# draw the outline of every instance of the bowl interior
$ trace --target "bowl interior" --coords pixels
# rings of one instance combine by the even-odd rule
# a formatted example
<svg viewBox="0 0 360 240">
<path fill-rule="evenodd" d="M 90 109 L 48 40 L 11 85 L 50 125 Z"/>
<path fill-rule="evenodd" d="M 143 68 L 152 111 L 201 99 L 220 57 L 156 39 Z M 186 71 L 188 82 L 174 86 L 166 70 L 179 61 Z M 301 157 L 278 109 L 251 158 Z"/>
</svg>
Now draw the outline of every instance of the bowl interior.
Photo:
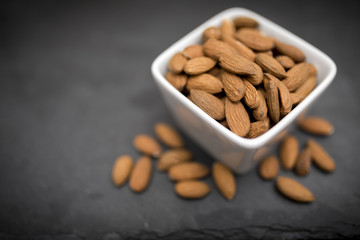
<svg viewBox="0 0 360 240">
<path fill-rule="evenodd" d="M 310 44 L 280 26 L 261 16 L 249 10 L 242 8 L 232 8 L 221 12 L 208 20 L 182 38 L 176 42 L 157 57 L 152 64 L 152 73 L 157 83 L 161 85 L 186 107 L 190 109 L 197 116 L 210 125 L 221 135 L 232 141 L 234 144 L 251 149 L 258 148 L 263 146 L 285 129 L 290 124 L 325 90 L 332 81 L 336 73 L 336 65 L 328 56 Z M 209 116 L 178 91 L 166 80 L 164 76 L 167 71 L 167 66 L 170 59 L 175 53 L 181 51 L 186 47 L 192 44 L 196 44 L 201 43 L 201 36 L 203 31 L 210 26 L 220 26 L 222 20 L 227 19 L 232 19 L 240 16 L 245 16 L 253 18 L 259 22 L 259 29 L 264 33 L 269 36 L 279 39 L 283 42 L 291 44 L 302 50 L 306 56 L 306 61 L 314 64 L 318 71 L 318 83 L 314 90 L 299 104 L 295 108 L 268 131 L 259 137 L 252 139 L 248 139 L 238 136 L 222 126 L 215 120 Z"/>
</svg>

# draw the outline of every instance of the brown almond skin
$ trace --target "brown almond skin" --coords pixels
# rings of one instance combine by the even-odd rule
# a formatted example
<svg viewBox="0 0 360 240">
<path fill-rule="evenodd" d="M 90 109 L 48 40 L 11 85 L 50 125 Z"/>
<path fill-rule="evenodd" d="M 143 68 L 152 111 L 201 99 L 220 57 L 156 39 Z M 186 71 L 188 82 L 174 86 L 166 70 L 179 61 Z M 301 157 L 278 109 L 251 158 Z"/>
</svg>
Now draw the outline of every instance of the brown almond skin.
<svg viewBox="0 0 360 240">
<path fill-rule="evenodd" d="M 227 200 L 231 200 L 234 198 L 236 190 L 236 186 L 235 177 L 233 173 L 228 167 L 221 163 L 217 162 L 215 162 L 212 167 L 212 175 L 217 188 L 220 192 Z"/>
<path fill-rule="evenodd" d="M 278 177 L 276 182 L 276 186 L 280 193 L 281 193 L 286 197 L 292 200 L 305 203 L 312 202 L 316 199 L 315 198 L 311 191 L 301 184 L 293 179 L 287 177 L 281 176 L 279 177 Z"/>
<path fill-rule="evenodd" d="M 183 71 L 185 63 L 187 62 L 187 60 L 183 54 L 179 52 L 175 54 L 174 54 L 172 58 L 170 60 L 168 64 L 168 66 L 169 70 L 175 73 L 181 73 Z"/>
<path fill-rule="evenodd" d="M 195 45 L 191 45 L 185 48 L 182 53 L 187 59 L 191 59 L 199 57 L 203 57 L 204 55 L 203 50 L 203 46 L 198 44 L 193 44 Z"/>
<path fill-rule="evenodd" d="M 280 109 L 279 96 L 278 89 L 273 79 L 268 75 L 264 75 L 264 85 L 266 93 L 266 98 L 269 115 L 272 120 L 276 123 L 280 120 Z"/>
<path fill-rule="evenodd" d="M 249 81 L 252 85 L 256 86 L 261 84 L 263 81 L 263 72 L 261 68 L 258 64 L 254 63 L 253 62 L 253 66 L 255 70 L 255 73 L 251 75 L 247 75 L 242 77 L 243 80 L 245 80 Z"/>
<path fill-rule="evenodd" d="M 234 19 L 234 23 L 237 29 L 238 28 L 255 28 L 259 25 L 257 21 L 251 18 L 247 17 L 238 17 Z"/>
<path fill-rule="evenodd" d="M 298 87 L 294 93 L 298 95 L 300 97 L 299 101 L 301 102 L 304 98 L 308 96 L 315 87 L 317 82 L 317 78 L 316 76 L 312 76 L 312 74 L 310 74 L 309 78 L 301 85 Z"/>
<path fill-rule="evenodd" d="M 310 65 L 307 63 L 299 63 L 301 64 L 297 64 L 289 70 L 288 70 L 286 78 L 282 80 L 282 82 L 289 90 L 290 91 L 294 91 L 302 84 L 307 80 L 310 74 Z"/>
<path fill-rule="evenodd" d="M 256 55 L 255 62 L 264 70 L 262 71 L 269 73 L 278 78 L 282 78 L 281 79 L 286 77 L 286 72 L 282 65 L 274 58 L 271 56 L 265 53 L 259 53 L 257 54 Z"/>
<path fill-rule="evenodd" d="M 264 93 L 263 89 L 258 89 L 257 92 L 258 92 L 259 102 L 259 106 L 253 110 L 253 116 L 256 120 L 260 121 L 265 119 L 267 116 L 268 110 L 265 97 L 265 91 Z"/>
<path fill-rule="evenodd" d="M 296 162 L 295 167 L 295 172 L 297 175 L 304 176 L 308 175 L 310 171 L 311 161 L 311 149 L 308 147 L 306 147 L 299 155 Z"/>
<path fill-rule="evenodd" d="M 208 71 L 213 68 L 216 64 L 216 60 L 215 62 L 213 59 L 206 57 L 196 57 L 198 58 L 194 58 L 187 61 L 184 66 L 184 70 L 187 74 L 192 75 L 196 75 L 207 72 Z"/>
<path fill-rule="evenodd" d="M 206 29 L 205 29 L 203 33 L 202 34 L 202 38 L 203 42 L 205 42 L 209 39 L 213 38 L 216 39 L 220 39 L 221 37 L 221 31 L 219 27 L 210 27 Z"/>
<path fill-rule="evenodd" d="M 235 74 L 251 75 L 256 74 L 257 70 L 254 65 L 253 62 L 250 61 L 244 57 L 237 53 L 225 53 L 220 56 L 219 61 L 219 65 L 224 69 Z"/>
<path fill-rule="evenodd" d="M 326 172 L 332 172 L 335 170 L 336 166 L 334 161 L 330 155 L 324 150 L 322 146 L 313 140 L 311 139 L 309 139 L 307 143 L 307 145 L 311 150 L 311 156 L 314 163 L 321 169 Z"/>
<path fill-rule="evenodd" d="M 252 49 L 256 51 L 266 51 L 271 50 L 274 46 L 274 40 L 271 38 L 265 36 L 256 32 L 251 29 L 247 28 L 243 28 L 241 29 L 235 33 L 235 37 L 247 46 Z"/>
<path fill-rule="evenodd" d="M 282 65 L 284 69 L 288 69 L 292 68 L 295 64 L 295 62 L 289 57 L 285 55 L 279 55 L 274 58 Z"/>
<path fill-rule="evenodd" d="M 158 157 L 161 154 L 162 150 L 162 149 L 158 142 L 153 138 L 149 136 L 144 134 L 140 134 L 135 137 L 133 143 L 136 149 L 140 152 L 146 155 L 154 157 Z"/>
<path fill-rule="evenodd" d="M 237 53 L 237 50 L 235 49 L 225 42 L 218 40 L 214 38 L 211 38 L 205 42 L 203 46 L 203 50 L 205 55 L 217 61 L 218 61 L 220 57 L 224 54 L 230 54 Z"/>
<path fill-rule="evenodd" d="M 197 89 L 202 90 L 211 94 L 219 93 L 222 92 L 223 88 L 223 84 L 220 79 L 212 75 L 207 73 L 203 73 L 203 74 L 192 76 L 189 78 L 187 83 L 186 88 L 189 92 L 192 89 Z"/>
<path fill-rule="evenodd" d="M 294 46 L 277 41 L 275 41 L 275 47 L 276 49 L 279 53 L 287 56 L 294 60 L 296 62 L 301 62 L 305 60 L 305 54 L 299 49 Z"/>
<path fill-rule="evenodd" d="M 273 76 L 272 77 L 269 73 L 268 77 L 271 77 L 274 81 L 278 89 L 280 98 L 281 105 L 280 110 L 280 115 L 283 117 L 289 113 L 292 109 L 292 103 L 289 90 L 287 88 L 280 80 Z"/>
<path fill-rule="evenodd" d="M 161 171 L 166 171 L 171 167 L 177 164 L 182 162 L 186 162 L 191 161 L 193 156 L 191 152 L 185 149 L 179 149 L 172 149 L 167 151 L 162 154 L 158 160 L 157 164 L 157 168 Z"/>
<path fill-rule="evenodd" d="M 245 91 L 244 96 L 244 100 L 247 106 L 252 109 L 256 109 L 260 105 L 260 101 L 257 90 L 248 80 L 244 80 L 243 83 L 244 83 Z"/>
<path fill-rule="evenodd" d="M 211 190 L 208 184 L 205 183 L 200 181 L 192 180 L 188 180 L 184 181 L 181 181 L 175 184 L 175 192 L 180 196 L 187 199 L 199 199 L 204 197 L 209 194 Z"/>
<path fill-rule="evenodd" d="M 112 177 L 113 181 L 116 186 L 122 186 L 128 179 L 130 175 L 132 168 L 133 164 L 133 160 L 130 156 L 126 155 L 124 155 L 117 158 L 114 164 L 112 172 Z"/>
<path fill-rule="evenodd" d="M 232 73 L 225 71 L 227 70 L 222 70 L 221 73 L 221 77 L 226 95 L 231 101 L 236 102 L 240 101 L 243 97 L 245 93 L 245 89 L 244 84 L 240 77 Z"/>
<path fill-rule="evenodd" d="M 224 105 L 222 101 L 216 97 L 204 91 L 195 89 L 191 89 L 190 94 L 192 101 L 201 109 L 211 117 L 217 120 L 221 120 L 225 118 L 225 109 Z"/>
<path fill-rule="evenodd" d="M 152 167 L 151 159 L 145 156 L 143 156 L 137 161 L 134 167 L 130 177 L 130 181 L 129 185 L 131 189 L 135 192 L 140 192 L 144 191 L 147 187 L 151 179 Z"/>
<path fill-rule="evenodd" d="M 281 144 L 280 149 L 280 158 L 282 167 L 286 170 L 290 170 L 294 168 L 298 156 L 299 148 L 299 144 L 297 138 L 294 136 L 290 135 L 285 138 Z"/>
<path fill-rule="evenodd" d="M 232 37 L 227 36 L 223 36 L 222 39 L 225 42 L 235 49 L 238 53 L 246 58 L 251 61 L 254 61 L 256 55 L 255 54 L 252 50 L 242 43 Z"/>
<path fill-rule="evenodd" d="M 296 93 L 290 93 L 290 95 L 291 101 L 293 106 L 299 104 L 304 98 L 303 96 Z"/>
<path fill-rule="evenodd" d="M 333 134 L 334 132 L 334 128 L 332 124 L 327 120 L 323 118 L 311 116 L 307 117 L 306 117 L 298 123 L 298 126 L 304 131 L 311 134 L 315 135 L 324 136 L 328 136 Z"/>
<path fill-rule="evenodd" d="M 247 136 L 247 138 L 255 138 L 263 134 L 267 131 L 268 131 L 269 127 L 269 123 L 266 121 L 255 121 L 257 122 L 252 122 L 250 125 L 250 130 Z"/>
<path fill-rule="evenodd" d="M 161 141 L 162 142 L 169 147 L 174 148 L 180 148 L 184 146 L 184 143 L 182 138 L 178 132 L 172 127 L 169 125 L 165 123 L 160 122 L 155 125 L 155 133 L 156 135 Z"/>
<path fill-rule="evenodd" d="M 165 77 L 169 83 L 173 86 L 179 91 L 182 92 L 187 82 L 187 81 L 188 78 L 186 74 L 176 74 L 172 72 L 167 72 L 165 76 Z"/>
<path fill-rule="evenodd" d="M 210 172 L 209 167 L 203 164 L 196 162 L 184 162 L 175 165 L 169 168 L 168 173 L 170 179 L 174 181 L 179 181 L 204 178 L 209 175 Z"/>
<path fill-rule="evenodd" d="M 241 102 L 232 103 L 234 102 L 232 102 L 227 98 L 225 102 L 225 113 L 227 122 L 231 131 L 238 135 L 242 137 L 246 136 L 250 130 L 250 119 L 248 113 Z"/>
<path fill-rule="evenodd" d="M 225 36 L 232 37 L 233 37 L 235 32 L 235 26 L 233 21 L 228 19 L 226 19 L 222 21 L 222 22 L 220 27 L 221 33 L 222 40 Z"/>
<path fill-rule="evenodd" d="M 263 160 L 259 166 L 259 173 L 261 177 L 265 180 L 271 180 L 275 178 L 278 174 L 279 170 L 279 164 L 278 159 L 274 156 L 269 156 Z"/>
</svg>

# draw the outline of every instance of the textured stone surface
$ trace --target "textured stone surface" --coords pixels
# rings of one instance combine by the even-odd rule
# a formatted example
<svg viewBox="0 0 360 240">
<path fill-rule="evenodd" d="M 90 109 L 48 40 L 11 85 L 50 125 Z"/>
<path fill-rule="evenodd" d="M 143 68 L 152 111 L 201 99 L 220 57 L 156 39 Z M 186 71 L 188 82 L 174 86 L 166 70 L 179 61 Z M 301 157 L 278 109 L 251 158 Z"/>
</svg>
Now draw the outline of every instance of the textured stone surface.
<svg viewBox="0 0 360 240">
<path fill-rule="evenodd" d="M 357 146 L 360 139 L 359 76 L 358 63 L 360 34 L 357 30 L 359 21 L 359 2 L 302 1 L 300 5 L 292 2 L 216 1 L 141 1 L 95 3 L 81 2 L 44 2 L 40 4 L 1 1 L 0 7 L 0 239 L 105 239 L 192 239 L 331 238 L 360 237 L 360 164 Z M 315 138 L 333 155 L 338 168 L 333 174 L 326 174 L 313 167 L 309 176 L 297 179 L 315 193 L 317 200 L 311 204 L 297 204 L 282 197 L 275 190 L 273 182 L 262 181 L 255 170 L 244 176 L 237 177 L 238 190 L 234 201 L 228 202 L 221 197 L 210 178 L 205 180 L 214 189 L 206 199 L 194 201 L 181 200 L 174 194 L 173 185 L 165 174 L 156 172 L 147 191 L 141 194 L 132 193 L 127 186 L 118 189 L 113 186 L 110 176 L 112 164 L 119 154 L 131 154 L 135 159 L 139 156 L 130 143 L 137 133 L 153 134 L 153 125 L 159 120 L 175 125 L 151 77 L 150 66 L 155 57 L 174 42 L 200 24 L 220 11 L 235 6 L 249 8 L 278 23 L 326 52 L 337 63 L 338 73 L 332 85 L 313 107 L 311 113 L 328 118 L 335 125 L 336 131 L 331 138 Z M 184 135 L 188 146 L 197 160 L 210 165 L 214 160 Z M 303 146 L 307 137 L 302 131 L 294 130 Z M 291 172 L 281 173 L 293 177 Z"/>
</svg>

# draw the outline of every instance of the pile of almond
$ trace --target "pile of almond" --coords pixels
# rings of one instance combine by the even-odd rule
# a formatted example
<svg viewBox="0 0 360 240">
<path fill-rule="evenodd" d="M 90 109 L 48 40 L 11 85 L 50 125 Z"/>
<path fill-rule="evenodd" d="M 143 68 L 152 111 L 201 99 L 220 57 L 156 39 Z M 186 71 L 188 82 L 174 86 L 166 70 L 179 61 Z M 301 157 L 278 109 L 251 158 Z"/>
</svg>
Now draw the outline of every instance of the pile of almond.
<svg viewBox="0 0 360 240">
<path fill-rule="evenodd" d="M 207 165 L 197 162 L 192 161 L 193 155 L 190 151 L 185 148 L 184 143 L 179 133 L 173 128 L 167 124 L 163 123 L 157 123 L 154 130 L 156 137 L 168 148 L 165 152 L 159 142 L 151 136 L 142 134 L 138 135 L 134 138 L 133 145 L 142 155 L 134 165 L 133 158 L 128 155 L 121 155 L 115 162 L 112 172 L 112 177 L 113 181 L 116 186 L 122 186 L 129 180 L 130 189 L 136 192 L 143 192 L 150 183 L 153 172 L 151 158 L 157 159 L 156 163 L 158 171 L 163 172 L 167 172 L 169 179 L 175 182 L 175 192 L 183 198 L 196 199 L 205 197 L 211 190 L 209 185 L 205 182 L 200 180 L 210 175 L 210 169 Z M 220 163 L 214 163 L 212 167 L 212 174 L 214 181 L 220 192 L 226 199 L 231 200 L 235 196 L 236 186 L 234 174 L 224 165 Z"/>
<path fill-rule="evenodd" d="M 258 21 L 245 17 L 239 17 L 232 20 L 223 20 L 220 27 L 213 26 L 206 29 L 202 35 L 203 44 L 188 45 L 184 50 L 173 55 L 168 64 L 168 71 L 165 76 L 169 83 L 185 95 L 203 111 L 236 134 L 242 137 L 253 138 L 261 135 L 284 117 L 314 89 L 317 79 L 317 71 L 314 65 L 306 62 L 304 53 L 298 48 L 265 35 L 258 28 Z"/>
</svg>

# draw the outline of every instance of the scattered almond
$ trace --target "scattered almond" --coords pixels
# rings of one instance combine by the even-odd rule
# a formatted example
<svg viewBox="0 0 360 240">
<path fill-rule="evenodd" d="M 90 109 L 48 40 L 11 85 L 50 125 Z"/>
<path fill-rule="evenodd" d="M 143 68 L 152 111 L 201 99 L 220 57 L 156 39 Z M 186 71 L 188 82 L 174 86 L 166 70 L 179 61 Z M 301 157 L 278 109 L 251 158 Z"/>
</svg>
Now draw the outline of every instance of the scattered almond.
<svg viewBox="0 0 360 240">
<path fill-rule="evenodd" d="M 316 199 L 315 198 L 311 191 L 301 184 L 293 179 L 292 179 L 288 177 L 287 177 L 282 176 L 278 177 L 276 182 L 276 186 L 280 193 L 281 193 L 285 196 L 295 201 L 300 202 L 312 202 Z"/>
<path fill-rule="evenodd" d="M 161 171 L 166 171 L 171 167 L 177 164 L 182 162 L 186 162 L 191 161 L 192 157 L 192 153 L 185 149 L 172 149 L 163 153 L 158 160 L 157 164 L 157 168 Z"/>
<path fill-rule="evenodd" d="M 174 128 L 167 124 L 163 123 L 160 122 L 155 125 L 155 132 L 158 138 L 165 144 L 169 147 L 175 148 L 179 148 L 184 146 L 184 143 L 182 138 L 180 135 Z"/>
<path fill-rule="evenodd" d="M 279 170 L 279 164 L 278 159 L 274 156 L 269 156 L 263 160 L 259 166 L 259 172 L 261 177 L 266 180 L 270 180 L 275 178 L 278 174 Z"/>
<path fill-rule="evenodd" d="M 227 167 L 223 164 L 216 161 L 213 165 L 212 169 L 212 173 L 214 181 L 217 187 L 220 192 L 227 200 L 231 200 L 234 198 L 236 190 L 236 184 L 234 175 L 232 171 Z"/>
<path fill-rule="evenodd" d="M 280 149 L 280 158 L 283 169 L 288 170 L 292 170 L 295 165 L 298 156 L 299 146 L 298 140 L 294 136 L 290 135 L 285 138 L 281 144 Z"/>
<path fill-rule="evenodd" d="M 133 164 L 133 160 L 131 157 L 127 155 L 124 155 L 117 158 L 114 164 L 112 172 L 112 177 L 113 181 L 116 186 L 122 186 L 128 179 L 130 175 Z"/>
<path fill-rule="evenodd" d="M 324 171 L 329 172 L 331 172 L 335 170 L 336 166 L 334 161 L 330 155 L 323 149 L 323 147 L 313 140 L 311 139 L 309 139 L 307 143 L 307 145 L 311 150 L 311 156 L 313 161 L 318 167 Z"/>
<path fill-rule="evenodd" d="M 182 181 L 175 184 L 175 192 L 180 196 L 184 198 L 193 199 L 197 199 L 202 198 L 209 194 L 211 190 L 210 189 L 209 185 L 203 182 L 194 180 L 185 180 L 187 181 Z"/>
<path fill-rule="evenodd" d="M 328 136 L 334 133 L 334 128 L 333 126 L 330 122 L 323 118 L 311 116 L 309 116 L 298 122 L 298 126 L 304 131 L 311 134 L 323 136 Z"/>
<path fill-rule="evenodd" d="M 147 187 L 151 179 L 152 166 L 151 159 L 145 156 L 142 156 L 136 163 L 131 174 L 130 179 L 130 183 L 129 185 L 131 189 L 135 192 L 140 192 L 144 191 Z"/>
<path fill-rule="evenodd" d="M 206 165 L 196 162 L 184 162 L 175 165 L 171 167 L 168 171 L 169 178 L 174 181 L 179 181 L 204 178 L 209 175 L 210 171 L 208 167 Z"/>
<path fill-rule="evenodd" d="M 144 134 L 140 134 L 135 137 L 133 143 L 136 149 L 142 153 L 153 157 L 158 157 L 161 153 L 162 149 L 161 147 L 156 140 L 149 136 Z"/>
<path fill-rule="evenodd" d="M 311 161 L 311 149 L 308 147 L 306 147 L 299 155 L 295 165 L 295 171 L 297 175 L 303 176 L 308 175 L 310 171 Z"/>
</svg>

